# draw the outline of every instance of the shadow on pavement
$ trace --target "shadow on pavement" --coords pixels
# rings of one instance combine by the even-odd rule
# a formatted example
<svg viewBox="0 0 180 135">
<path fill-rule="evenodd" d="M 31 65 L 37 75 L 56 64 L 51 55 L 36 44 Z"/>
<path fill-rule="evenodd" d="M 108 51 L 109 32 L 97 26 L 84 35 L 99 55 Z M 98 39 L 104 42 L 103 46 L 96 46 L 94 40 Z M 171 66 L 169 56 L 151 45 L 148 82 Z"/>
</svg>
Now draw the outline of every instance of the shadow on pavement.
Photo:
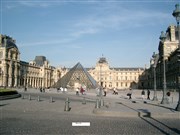
<svg viewBox="0 0 180 135">
<path fill-rule="evenodd" d="M 155 104 L 154 104 L 146 102 L 147 105 L 157 106 L 163 108 L 167 109 L 173 112 L 177 111 L 173 108 L 168 107 L 164 106 L 157 104 L 159 105 Z"/>
<path fill-rule="evenodd" d="M 132 109 L 132 110 L 137 112 L 138 113 L 138 117 L 150 125 L 157 129 L 161 132 L 166 135 L 167 135 L 171 134 L 167 132 L 160 128 L 160 126 L 159 127 L 153 123 L 154 122 L 156 122 L 160 124 L 162 126 L 166 127 L 167 128 L 175 133 L 180 134 L 180 130 L 176 128 L 172 128 L 163 123 L 152 117 L 151 116 L 151 112 L 147 109 L 139 109 L 137 110 L 120 102 L 118 103 L 117 101 L 117 103 L 122 105 L 130 109 Z M 141 112 L 145 113 L 145 115 L 141 116 Z M 169 109 L 168 107 L 165 109 Z M 154 121 L 152 122 L 151 122 L 150 120 Z M 149 120 L 148 119 L 149 117 Z"/>
<path fill-rule="evenodd" d="M 2 107 L 10 104 L 5 103 L 7 104 L 0 104 L 0 107 Z"/>
<path fill-rule="evenodd" d="M 175 132 L 179 134 L 180 134 L 180 130 L 175 128 L 172 128 L 161 122 L 156 119 L 155 119 L 152 117 L 150 117 L 151 119 L 166 127 Z"/>
</svg>

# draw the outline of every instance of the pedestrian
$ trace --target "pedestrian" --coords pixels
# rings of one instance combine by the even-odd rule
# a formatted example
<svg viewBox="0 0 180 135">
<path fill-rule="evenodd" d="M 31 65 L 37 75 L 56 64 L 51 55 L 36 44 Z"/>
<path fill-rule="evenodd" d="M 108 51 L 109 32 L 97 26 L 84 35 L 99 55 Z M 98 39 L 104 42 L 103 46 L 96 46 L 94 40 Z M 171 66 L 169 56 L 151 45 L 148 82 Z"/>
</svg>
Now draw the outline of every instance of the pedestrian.
<svg viewBox="0 0 180 135">
<path fill-rule="evenodd" d="M 142 99 L 144 99 L 144 97 L 145 93 L 144 88 L 141 93 Z"/>
<path fill-rule="evenodd" d="M 129 97 L 129 99 L 133 98 L 130 96 L 132 95 L 132 91 L 130 87 L 128 94 L 127 92 L 127 96 Z"/>
<path fill-rule="evenodd" d="M 132 99 L 132 96 L 131 98 L 132 94 L 132 89 L 130 87 L 129 98 L 130 99 Z"/>
<path fill-rule="evenodd" d="M 118 95 L 118 92 L 116 88 L 114 86 L 113 93 L 113 94 Z"/>
<path fill-rule="evenodd" d="M 67 92 L 67 87 L 65 87 L 64 90 L 64 92 Z"/>
<path fill-rule="evenodd" d="M 42 92 L 42 87 L 40 87 L 40 92 Z"/>
<path fill-rule="evenodd" d="M 45 88 L 43 88 L 43 92 L 45 92 Z"/>
<path fill-rule="evenodd" d="M 100 96 L 100 90 L 98 86 L 96 89 L 96 92 L 97 96 Z"/>
<path fill-rule="evenodd" d="M 82 86 L 80 90 L 80 91 L 83 96 L 83 94 L 84 90 L 83 90 Z"/>
<path fill-rule="evenodd" d="M 76 95 L 79 95 L 79 88 L 77 88 L 76 91 Z"/>
<path fill-rule="evenodd" d="M 168 90 L 167 95 L 169 97 L 171 95 L 169 91 Z"/>
<path fill-rule="evenodd" d="M 57 92 L 59 92 L 59 88 L 57 88 Z"/>
<path fill-rule="evenodd" d="M 27 87 L 25 87 L 24 89 L 25 93 L 27 91 Z"/>
<path fill-rule="evenodd" d="M 106 96 L 106 92 L 107 94 L 106 89 L 107 88 L 103 88 L 104 92 L 104 96 Z"/>
<path fill-rule="evenodd" d="M 147 99 L 150 100 L 150 90 L 148 88 L 147 93 Z"/>
<path fill-rule="evenodd" d="M 61 92 L 63 92 L 63 88 L 61 86 L 60 88 Z"/>
</svg>

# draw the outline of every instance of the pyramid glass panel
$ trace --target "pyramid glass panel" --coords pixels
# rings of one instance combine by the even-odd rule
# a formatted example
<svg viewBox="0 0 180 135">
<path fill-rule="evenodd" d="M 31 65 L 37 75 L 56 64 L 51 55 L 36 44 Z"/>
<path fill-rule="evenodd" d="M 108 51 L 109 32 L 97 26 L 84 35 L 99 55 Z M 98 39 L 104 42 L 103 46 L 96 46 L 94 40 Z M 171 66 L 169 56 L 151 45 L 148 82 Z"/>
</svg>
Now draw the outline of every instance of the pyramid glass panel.
<svg viewBox="0 0 180 135">
<path fill-rule="evenodd" d="M 61 78 L 58 81 L 55 86 L 58 88 L 59 87 L 64 87 L 62 88 L 67 87 L 72 88 L 84 86 L 89 89 L 96 88 L 98 84 L 96 82 L 88 72 L 83 67 L 80 63 L 78 63 L 72 68 L 71 68 L 69 72 Z"/>
</svg>

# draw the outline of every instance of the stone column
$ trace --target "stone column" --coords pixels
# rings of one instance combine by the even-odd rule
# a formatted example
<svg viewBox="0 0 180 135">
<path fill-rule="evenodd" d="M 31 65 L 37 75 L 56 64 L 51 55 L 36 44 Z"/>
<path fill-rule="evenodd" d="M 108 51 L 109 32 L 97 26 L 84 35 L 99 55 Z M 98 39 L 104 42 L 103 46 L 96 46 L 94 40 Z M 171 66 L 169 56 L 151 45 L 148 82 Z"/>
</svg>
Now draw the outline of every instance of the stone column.
<svg viewBox="0 0 180 135">
<path fill-rule="evenodd" d="M 39 77 L 38 79 L 38 87 L 41 87 L 41 83 L 39 82 L 41 82 Z"/>
<path fill-rule="evenodd" d="M 9 79 L 8 83 L 8 86 L 11 87 L 12 87 L 12 63 L 10 61 L 9 71 L 8 75 L 9 75 L 8 81 Z"/>
<path fill-rule="evenodd" d="M 34 81 L 34 87 L 37 88 L 37 78 L 35 76 Z"/>
<path fill-rule="evenodd" d="M 42 78 L 40 78 L 40 87 L 44 87 L 42 85 Z"/>
<path fill-rule="evenodd" d="M 30 82 L 30 78 L 28 77 L 27 76 L 27 81 L 26 86 L 29 87 Z"/>
<path fill-rule="evenodd" d="M 5 62 L 4 69 L 2 76 L 3 76 L 2 81 L 3 82 L 2 85 L 6 87 L 7 85 L 7 64 Z"/>
<path fill-rule="evenodd" d="M 17 87 L 17 85 L 18 79 L 17 81 L 18 75 L 18 71 L 17 67 L 18 69 L 17 63 L 15 63 L 14 76 L 15 77 L 14 82 L 14 87 Z"/>
<path fill-rule="evenodd" d="M 31 82 L 32 82 L 31 86 L 34 87 L 34 77 L 30 78 L 32 79 Z"/>
<path fill-rule="evenodd" d="M 37 76 L 36 81 L 36 87 L 39 88 L 38 81 L 39 78 Z"/>
<path fill-rule="evenodd" d="M 32 79 L 33 78 L 29 77 L 29 81 L 31 82 L 29 84 L 32 88 Z"/>
<path fill-rule="evenodd" d="M 27 80 L 27 78 L 28 77 L 24 76 L 23 75 L 24 80 L 23 84 L 24 82 L 23 86 L 26 86 L 27 82 L 26 78 Z"/>
</svg>

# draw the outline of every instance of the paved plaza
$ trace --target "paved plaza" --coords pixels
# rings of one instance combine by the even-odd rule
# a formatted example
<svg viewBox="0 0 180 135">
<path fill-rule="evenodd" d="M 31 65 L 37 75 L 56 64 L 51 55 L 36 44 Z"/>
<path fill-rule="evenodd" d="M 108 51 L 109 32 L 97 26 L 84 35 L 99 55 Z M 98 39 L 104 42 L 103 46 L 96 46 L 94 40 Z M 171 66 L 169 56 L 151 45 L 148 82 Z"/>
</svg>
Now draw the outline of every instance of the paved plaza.
<svg viewBox="0 0 180 135">
<path fill-rule="evenodd" d="M 0 100 L 1 118 L 0 124 L 1 126 L 0 133 L 3 134 L 61 134 L 121 134 L 149 134 L 180 134 L 180 127 L 179 123 L 180 119 L 180 113 L 174 110 L 175 106 L 176 107 L 178 99 L 178 92 L 171 92 L 171 96 L 169 98 L 169 105 L 164 105 L 160 104 L 162 93 L 158 91 L 158 97 L 159 101 L 153 101 L 144 99 L 141 99 L 141 90 L 133 90 L 133 95 L 130 101 L 126 95 L 128 91 L 119 91 L 119 95 L 114 95 L 110 92 L 108 92 L 106 97 L 103 98 L 104 102 L 104 106 L 100 108 L 95 108 L 96 101 L 99 97 L 96 96 L 96 90 L 87 91 L 86 95 L 81 95 L 77 96 L 74 91 L 69 90 L 65 93 L 59 92 L 55 89 L 51 89 L 43 93 L 36 89 L 28 89 L 25 93 L 23 89 L 18 89 L 19 93 L 21 93 L 22 97 L 8 100 Z M 90 127 L 73 127 L 71 122 L 90 122 Z M 70 111 L 64 111 L 65 106 L 65 102 L 67 98 L 69 98 L 70 104 Z M 151 91 L 151 100 L 153 97 L 153 91 Z"/>
</svg>

